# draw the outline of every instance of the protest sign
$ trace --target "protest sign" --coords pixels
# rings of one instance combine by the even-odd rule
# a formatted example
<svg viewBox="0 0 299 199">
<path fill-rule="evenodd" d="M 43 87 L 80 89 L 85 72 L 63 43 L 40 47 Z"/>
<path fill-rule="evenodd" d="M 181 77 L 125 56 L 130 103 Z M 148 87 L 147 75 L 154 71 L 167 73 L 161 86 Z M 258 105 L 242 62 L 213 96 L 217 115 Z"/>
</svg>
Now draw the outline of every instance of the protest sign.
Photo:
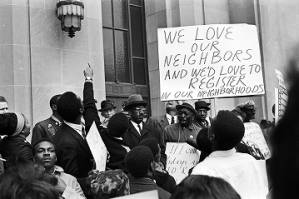
<svg viewBox="0 0 299 199">
<path fill-rule="evenodd" d="M 212 24 L 208 25 L 192 26 L 158 29 L 159 70 L 160 72 L 160 96 L 162 101 L 197 99 L 219 97 L 228 97 L 254 95 L 260 95 L 265 93 L 263 79 L 260 52 L 257 30 L 256 26 L 244 24 Z"/>
<path fill-rule="evenodd" d="M 283 75 L 280 71 L 276 69 L 275 71 L 277 79 L 278 79 L 278 84 L 279 82 L 278 88 L 275 88 L 275 122 L 277 123 L 283 115 L 285 111 L 287 103 L 288 97 L 288 95 L 286 87 L 284 81 Z"/>
<path fill-rule="evenodd" d="M 96 169 L 100 171 L 105 171 L 106 166 L 107 154 L 107 149 L 100 135 L 96 126 L 95 122 L 94 121 L 86 137 L 86 140 L 88 144 L 94 159 L 96 164 Z"/>
<path fill-rule="evenodd" d="M 156 190 L 152 190 L 154 191 L 139 192 L 141 193 L 132 194 L 120 197 L 113 198 L 116 199 L 134 199 L 138 198 L 143 199 L 156 199 L 160 198 L 158 196 L 158 191 Z"/>
<path fill-rule="evenodd" d="M 188 174 L 189 169 L 193 167 L 198 163 L 200 155 L 200 152 L 198 151 L 193 147 L 186 143 L 178 143 L 168 142 L 166 145 L 166 151 L 167 159 L 166 168 L 170 175 L 173 176 L 177 183 L 181 182 Z"/>
<path fill-rule="evenodd" d="M 246 122 L 245 124 L 244 122 L 245 132 L 244 136 L 242 140 L 249 148 L 250 152 L 253 156 L 258 158 L 261 159 L 269 159 L 271 156 L 271 154 L 263 134 L 261 129 L 257 123 L 253 122 Z"/>
</svg>

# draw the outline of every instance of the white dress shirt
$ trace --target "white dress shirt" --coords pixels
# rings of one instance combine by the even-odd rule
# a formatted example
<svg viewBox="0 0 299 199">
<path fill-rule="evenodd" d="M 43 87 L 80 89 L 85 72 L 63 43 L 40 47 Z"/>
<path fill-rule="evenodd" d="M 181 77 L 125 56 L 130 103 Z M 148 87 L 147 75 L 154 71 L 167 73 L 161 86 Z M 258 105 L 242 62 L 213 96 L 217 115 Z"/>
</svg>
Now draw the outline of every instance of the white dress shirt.
<svg viewBox="0 0 299 199">
<path fill-rule="evenodd" d="M 131 120 L 131 122 L 140 135 L 141 135 L 141 133 L 138 127 L 138 124 Z M 139 125 L 142 131 L 143 127 L 143 123 L 141 123 L 143 122 L 139 123 Z"/>
<path fill-rule="evenodd" d="M 268 182 L 267 180 L 265 164 L 261 164 L 258 160 L 256 160 L 248 154 L 242 153 L 237 153 L 235 149 L 224 151 L 215 151 L 210 154 L 204 161 L 195 166 L 192 172 L 193 175 L 205 175 L 222 178 L 231 184 L 240 195 L 242 199 L 265 199 L 268 192 Z"/>
<path fill-rule="evenodd" d="M 174 116 L 169 115 L 171 114 L 166 113 L 166 117 L 167 119 L 169 124 L 171 124 L 172 117 L 174 117 L 174 123 L 177 123 L 177 116 L 176 115 Z"/>
<path fill-rule="evenodd" d="M 85 139 L 86 134 L 86 132 L 84 137 L 83 135 L 83 131 L 82 131 L 84 127 L 80 124 L 76 124 L 65 121 L 64 122 L 64 123 L 73 129 L 84 139 Z"/>
</svg>

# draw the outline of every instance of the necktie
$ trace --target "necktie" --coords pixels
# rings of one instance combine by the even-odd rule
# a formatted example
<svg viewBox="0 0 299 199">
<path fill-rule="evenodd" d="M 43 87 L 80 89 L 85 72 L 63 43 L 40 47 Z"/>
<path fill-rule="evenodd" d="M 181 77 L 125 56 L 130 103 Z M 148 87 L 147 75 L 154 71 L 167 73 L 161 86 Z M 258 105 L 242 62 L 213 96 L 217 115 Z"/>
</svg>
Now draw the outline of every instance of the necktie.
<svg viewBox="0 0 299 199">
<path fill-rule="evenodd" d="M 140 124 L 137 124 L 139 131 L 140 135 L 141 133 L 141 129 L 142 131 Z"/>
<path fill-rule="evenodd" d="M 82 127 L 82 134 L 84 140 L 86 137 L 86 132 L 84 127 Z"/>
<path fill-rule="evenodd" d="M 171 120 L 171 124 L 174 124 L 174 116 L 172 116 Z"/>
</svg>

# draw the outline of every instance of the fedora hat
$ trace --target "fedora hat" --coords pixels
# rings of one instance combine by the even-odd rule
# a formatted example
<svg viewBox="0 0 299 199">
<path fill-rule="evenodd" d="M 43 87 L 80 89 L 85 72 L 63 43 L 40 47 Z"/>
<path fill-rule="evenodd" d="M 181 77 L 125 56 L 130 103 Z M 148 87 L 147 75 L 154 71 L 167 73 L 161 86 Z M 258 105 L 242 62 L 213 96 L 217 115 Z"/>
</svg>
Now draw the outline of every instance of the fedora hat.
<svg viewBox="0 0 299 199">
<path fill-rule="evenodd" d="M 139 94 L 133 94 L 129 96 L 127 101 L 124 107 L 125 112 L 126 111 L 129 110 L 134 107 L 141 105 L 142 106 L 146 106 L 147 104 L 143 99 L 141 95 Z"/>
<path fill-rule="evenodd" d="M 101 112 L 113 109 L 117 108 L 116 107 L 113 103 L 112 101 L 108 100 L 103 100 L 101 103 L 101 109 L 97 110 Z"/>
<path fill-rule="evenodd" d="M 195 103 L 195 109 L 197 110 L 202 108 L 208 110 L 210 110 L 210 106 L 209 108 L 210 105 L 211 104 L 204 101 L 200 100 L 196 102 Z"/>
<path fill-rule="evenodd" d="M 193 106 L 187 103 L 182 103 L 184 104 L 178 105 L 177 104 L 176 109 L 179 110 L 183 108 L 185 108 L 189 110 L 195 115 L 197 114 L 197 113 L 193 107 Z"/>
</svg>

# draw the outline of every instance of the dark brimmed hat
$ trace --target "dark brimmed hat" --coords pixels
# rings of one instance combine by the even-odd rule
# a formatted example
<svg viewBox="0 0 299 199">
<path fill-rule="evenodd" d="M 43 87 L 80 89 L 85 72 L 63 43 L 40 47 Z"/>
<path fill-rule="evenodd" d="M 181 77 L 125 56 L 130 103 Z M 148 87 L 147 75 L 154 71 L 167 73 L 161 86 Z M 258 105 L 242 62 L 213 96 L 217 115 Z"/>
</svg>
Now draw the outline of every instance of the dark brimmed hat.
<svg viewBox="0 0 299 199">
<path fill-rule="evenodd" d="M 143 99 L 141 95 L 139 94 L 133 94 L 129 96 L 127 101 L 124 107 L 125 112 L 126 111 L 129 110 L 134 107 L 139 106 L 146 106 L 147 104 Z"/>
<path fill-rule="evenodd" d="M 101 109 L 97 110 L 101 112 L 113 109 L 117 108 L 116 107 L 113 103 L 112 101 L 108 100 L 103 100 L 101 103 Z"/>
<path fill-rule="evenodd" d="M 195 103 L 195 108 L 196 110 L 200 109 L 204 108 L 202 109 L 210 110 L 210 106 L 209 108 L 210 105 L 211 104 L 204 101 L 200 100 L 196 102 Z"/>
<path fill-rule="evenodd" d="M 193 107 L 193 106 L 187 103 L 182 103 L 184 104 L 178 105 L 177 104 L 176 109 L 179 110 L 183 108 L 185 108 L 189 110 L 195 115 L 198 113 L 196 111 Z"/>
</svg>

